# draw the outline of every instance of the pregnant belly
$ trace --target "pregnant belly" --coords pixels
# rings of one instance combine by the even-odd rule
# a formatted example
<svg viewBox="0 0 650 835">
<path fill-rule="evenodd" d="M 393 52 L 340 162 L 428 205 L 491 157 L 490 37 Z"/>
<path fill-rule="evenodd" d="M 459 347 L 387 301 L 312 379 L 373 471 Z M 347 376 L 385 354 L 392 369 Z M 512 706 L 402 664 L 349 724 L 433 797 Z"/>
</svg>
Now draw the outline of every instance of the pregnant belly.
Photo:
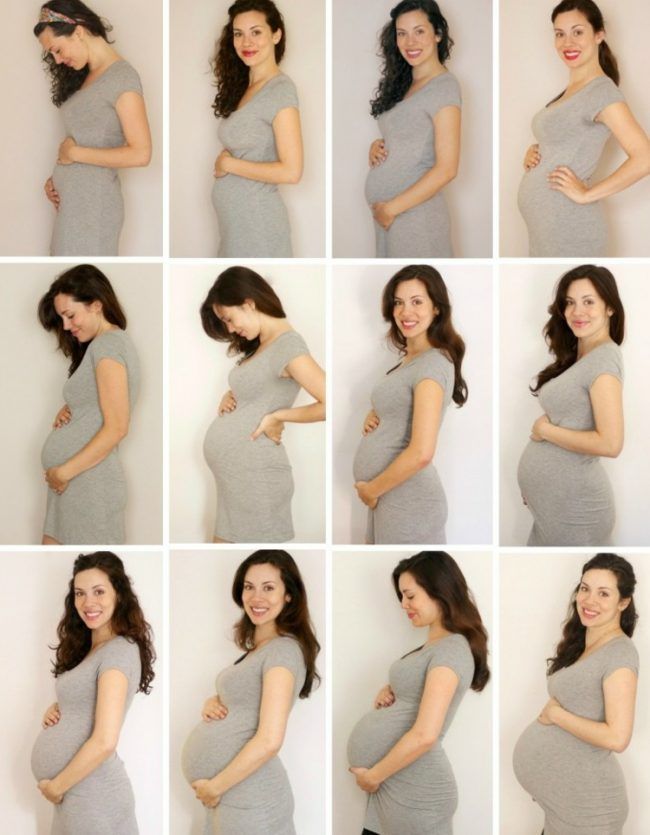
<svg viewBox="0 0 650 835">
<path fill-rule="evenodd" d="M 199 723 L 190 734 L 184 745 L 181 758 L 182 767 L 185 778 L 190 783 L 198 779 L 211 779 L 227 765 L 253 736 L 257 725 L 257 717 L 252 717 L 249 722 L 237 721 L 231 710 L 226 719 Z"/>
<path fill-rule="evenodd" d="M 120 183 L 117 170 L 104 167 L 73 163 L 69 165 L 56 165 L 53 171 L 52 178 L 54 186 L 59 194 L 62 208 L 66 199 L 87 198 L 87 190 L 90 189 L 94 195 L 104 198 L 119 198 L 121 194 Z"/>
<path fill-rule="evenodd" d="M 209 466 L 215 473 L 227 471 L 231 472 L 243 469 L 291 469 L 284 445 L 276 445 L 264 434 L 252 441 L 250 436 L 257 426 L 262 415 L 252 415 L 237 411 L 236 412 L 217 417 L 209 427 L 204 440 L 204 455 Z"/>
<path fill-rule="evenodd" d="M 58 723 L 41 731 L 34 744 L 31 755 L 31 766 L 33 774 L 37 780 L 53 778 L 67 765 L 90 735 L 92 728 L 83 720 L 66 719 L 64 713 Z"/>
<path fill-rule="evenodd" d="M 52 430 L 45 442 L 41 452 L 41 463 L 44 468 L 61 465 L 85 446 L 99 430 L 103 424 L 101 414 L 87 414 L 57 429 Z"/>
<path fill-rule="evenodd" d="M 370 168 L 366 179 L 365 190 L 366 201 L 370 204 L 391 199 L 421 178 L 430 169 L 425 164 L 413 161 L 410 157 L 402 157 L 393 151 L 389 153 L 387 160 L 375 168 Z"/>
<path fill-rule="evenodd" d="M 390 439 L 386 431 L 387 427 L 381 425 L 373 432 L 362 437 L 358 446 L 353 463 L 353 472 L 355 480 L 367 481 L 374 478 L 388 466 L 401 451 L 406 447 L 406 443 L 399 443 Z"/>
<path fill-rule="evenodd" d="M 362 717 L 353 729 L 349 737 L 347 750 L 348 760 L 351 766 L 369 768 L 379 761 L 414 724 L 417 714 L 417 706 L 403 703 L 398 700 L 388 708 L 377 709 L 370 711 Z"/>
<path fill-rule="evenodd" d="M 521 491 L 533 510 L 538 503 L 544 506 L 551 506 L 564 517 L 573 509 L 582 511 L 586 509 L 591 512 L 603 511 L 613 505 L 613 499 L 608 478 L 598 458 L 570 452 L 547 442 L 537 442 L 531 441 L 525 448 L 520 459 L 518 469 L 518 480 Z"/>
</svg>

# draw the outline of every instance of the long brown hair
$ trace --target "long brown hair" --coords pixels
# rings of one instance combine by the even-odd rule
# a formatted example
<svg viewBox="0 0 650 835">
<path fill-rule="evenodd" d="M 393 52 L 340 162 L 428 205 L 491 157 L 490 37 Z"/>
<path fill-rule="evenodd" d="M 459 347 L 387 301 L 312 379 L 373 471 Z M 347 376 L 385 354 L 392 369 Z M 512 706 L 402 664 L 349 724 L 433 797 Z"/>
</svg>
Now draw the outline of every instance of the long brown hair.
<svg viewBox="0 0 650 835">
<path fill-rule="evenodd" d="M 290 636 L 296 639 L 301 648 L 306 668 L 305 681 L 300 691 L 299 698 L 307 698 L 310 694 L 315 682 L 320 682 L 320 677 L 316 669 L 315 661 L 320 649 L 309 614 L 306 590 L 298 566 L 288 552 L 279 549 L 269 550 L 262 549 L 255 552 L 242 562 L 237 570 L 233 581 L 232 596 L 234 601 L 242 610 L 242 618 L 235 624 L 234 631 L 235 642 L 242 649 L 250 652 L 254 647 L 254 635 L 255 627 L 246 613 L 242 601 L 243 587 L 247 571 L 251 566 L 268 564 L 278 568 L 287 594 L 290 598 L 285 604 L 274 624 L 280 636 Z"/>
<path fill-rule="evenodd" d="M 603 16 L 599 8 L 593 0 L 564 0 L 553 9 L 551 17 L 553 23 L 559 14 L 571 11 L 577 11 L 585 16 L 595 33 L 605 31 L 605 25 Z M 603 40 L 599 45 L 598 54 L 600 66 L 604 73 L 618 85 L 620 78 L 617 61 L 607 42 Z"/>
<path fill-rule="evenodd" d="M 491 676 L 487 662 L 487 644 L 488 636 L 480 615 L 464 576 L 454 559 L 445 551 L 423 551 L 411 557 L 401 560 L 392 573 L 393 584 L 400 603 L 403 597 L 399 587 L 399 579 L 402 574 L 408 572 L 425 591 L 429 597 L 440 605 L 443 615 L 442 621 L 445 629 L 453 633 L 462 634 L 468 641 L 475 665 L 471 688 L 476 691 L 483 690 Z"/>
<path fill-rule="evenodd" d="M 575 280 L 584 279 L 590 280 L 598 295 L 613 312 L 610 318 L 609 335 L 614 342 L 619 345 L 623 342 L 625 327 L 625 314 L 614 276 L 607 268 L 593 265 L 581 265 L 570 270 L 561 276 L 554 289 L 554 299 L 548 310 L 550 317 L 543 329 L 543 333 L 551 354 L 555 355 L 555 360 L 538 373 L 535 385 L 529 388 L 536 395 L 545 383 L 561 374 L 577 361 L 578 340 L 568 325 L 565 316 L 566 300 L 570 284 Z"/>
<path fill-rule="evenodd" d="M 454 365 L 454 385 L 452 399 L 460 407 L 467 401 L 468 392 L 467 385 L 462 376 L 462 362 L 465 352 L 465 345 L 463 340 L 453 327 L 452 318 L 452 309 L 446 286 L 439 272 L 429 264 L 403 266 L 389 281 L 383 290 L 382 303 L 382 314 L 385 320 L 390 326 L 387 336 L 389 340 L 403 355 L 406 351 L 406 339 L 397 326 L 394 316 L 394 298 L 398 285 L 406 280 L 418 279 L 424 284 L 428 295 L 438 311 L 427 331 L 428 340 L 431 346 L 440 349 Z"/>
<path fill-rule="evenodd" d="M 67 594 L 64 603 L 64 614 L 57 627 L 59 642 L 55 648 L 55 660 L 52 671 L 56 677 L 75 667 L 84 659 L 91 649 L 91 630 L 84 624 L 75 607 L 75 578 L 80 572 L 95 568 L 106 574 L 116 594 L 116 603 L 110 626 L 114 633 L 138 645 L 141 664 L 141 674 L 138 691 L 148 694 L 151 690 L 151 683 L 155 675 L 153 665 L 156 658 L 151 628 L 144 616 L 130 578 L 126 573 L 122 560 L 110 551 L 99 551 L 91 554 L 81 554 L 75 560 Z"/>
</svg>

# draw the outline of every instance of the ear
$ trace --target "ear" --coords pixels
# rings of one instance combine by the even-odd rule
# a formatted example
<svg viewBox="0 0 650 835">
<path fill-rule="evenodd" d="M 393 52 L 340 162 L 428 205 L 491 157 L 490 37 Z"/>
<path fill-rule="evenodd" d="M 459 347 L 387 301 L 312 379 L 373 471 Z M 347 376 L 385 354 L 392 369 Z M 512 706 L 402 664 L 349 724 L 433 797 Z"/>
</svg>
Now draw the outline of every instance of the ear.
<svg viewBox="0 0 650 835">
<path fill-rule="evenodd" d="M 242 304 L 242 307 L 247 306 L 251 309 L 255 311 L 255 303 L 252 299 L 248 298 L 245 298 Z"/>
<path fill-rule="evenodd" d="M 282 37 L 282 31 L 283 30 L 279 29 L 272 33 L 272 40 L 274 44 L 275 45 L 276 45 L 281 41 Z"/>
<path fill-rule="evenodd" d="M 631 598 L 625 598 L 620 601 L 618 605 L 619 610 L 622 612 L 628 607 L 631 601 Z"/>
</svg>

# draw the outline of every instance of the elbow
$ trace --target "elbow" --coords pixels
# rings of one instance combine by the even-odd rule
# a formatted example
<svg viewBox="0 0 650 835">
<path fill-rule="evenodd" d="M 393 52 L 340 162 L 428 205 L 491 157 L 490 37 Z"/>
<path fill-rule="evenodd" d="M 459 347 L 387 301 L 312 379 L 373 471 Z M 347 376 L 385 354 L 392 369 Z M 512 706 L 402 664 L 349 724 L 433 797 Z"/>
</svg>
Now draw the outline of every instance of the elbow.
<svg viewBox="0 0 650 835">
<path fill-rule="evenodd" d="M 437 734 L 425 731 L 420 731 L 413 729 L 413 735 L 417 750 L 421 751 L 421 753 L 425 753 L 432 749 L 436 745 L 438 737 Z"/>
<path fill-rule="evenodd" d="M 275 735 L 260 735 L 258 738 L 259 749 L 265 762 L 266 761 L 277 755 L 281 749 L 283 741 L 283 737 Z"/>
<path fill-rule="evenodd" d="M 629 745 L 630 741 L 629 735 L 624 737 L 615 737 L 612 741 L 610 745 L 608 746 L 610 750 L 616 753 L 622 753 L 626 750 Z"/>
<path fill-rule="evenodd" d="M 605 457 L 612 458 L 617 458 L 622 451 L 623 447 L 623 438 L 619 439 L 616 439 L 606 442 L 603 450 L 601 454 Z"/>
<path fill-rule="evenodd" d="M 132 167 L 146 167 L 150 164 L 152 155 L 152 146 L 150 144 L 140 147 L 131 147 L 132 157 Z"/>
<path fill-rule="evenodd" d="M 419 471 L 430 465 L 434 456 L 434 449 L 414 449 L 413 451 L 414 463 L 416 470 Z"/>
<path fill-rule="evenodd" d="M 452 165 L 448 165 L 440 169 L 440 174 L 442 178 L 442 182 L 441 187 L 443 187 L 455 179 L 458 173 L 458 163 Z"/>
<path fill-rule="evenodd" d="M 299 183 L 302 177 L 302 167 L 297 168 L 288 168 L 283 182 L 286 184 L 290 184 L 294 185 Z"/>
<path fill-rule="evenodd" d="M 106 760 L 116 752 L 117 744 L 117 739 L 108 736 L 98 735 L 94 737 L 94 742 L 99 756 L 101 757 L 102 761 Z"/>
</svg>

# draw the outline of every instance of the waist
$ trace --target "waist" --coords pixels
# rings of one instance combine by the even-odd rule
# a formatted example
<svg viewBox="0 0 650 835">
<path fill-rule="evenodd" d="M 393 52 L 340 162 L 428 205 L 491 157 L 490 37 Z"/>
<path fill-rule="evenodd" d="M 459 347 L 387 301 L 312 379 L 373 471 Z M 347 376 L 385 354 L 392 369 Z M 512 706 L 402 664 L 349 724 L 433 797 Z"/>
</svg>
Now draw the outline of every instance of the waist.
<svg viewBox="0 0 650 835">
<path fill-rule="evenodd" d="M 97 412 L 73 420 L 69 423 L 51 431 L 44 443 L 41 453 L 41 461 L 44 468 L 59 466 L 82 449 L 97 433 L 103 425 L 103 420 L 101 413 Z M 108 454 L 116 454 L 116 447 Z"/>
</svg>

